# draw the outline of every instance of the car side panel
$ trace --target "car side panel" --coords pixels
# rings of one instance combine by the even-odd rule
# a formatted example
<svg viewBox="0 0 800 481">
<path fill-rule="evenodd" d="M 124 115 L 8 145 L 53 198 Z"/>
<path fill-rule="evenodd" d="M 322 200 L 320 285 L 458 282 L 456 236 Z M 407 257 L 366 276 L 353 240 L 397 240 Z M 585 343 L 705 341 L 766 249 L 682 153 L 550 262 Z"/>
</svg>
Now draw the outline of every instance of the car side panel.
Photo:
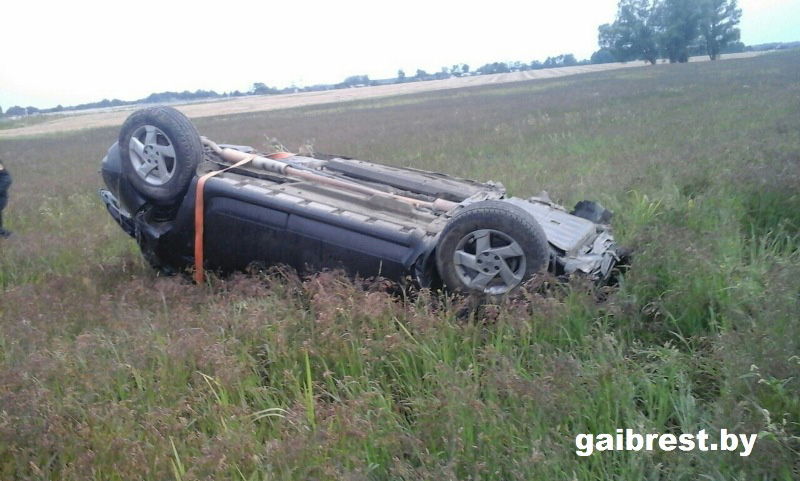
<svg viewBox="0 0 800 481">
<path fill-rule="evenodd" d="M 209 182 L 206 187 L 205 230 L 204 250 L 208 268 L 227 271 L 245 269 L 253 263 L 264 266 L 286 264 L 302 272 L 311 272 L 326 268 L 341 268 L 352 274 L 367 276 L 379 275 L 398 278 L 408 271 L 415 260 L 424 252 L 433 248 L 436 239 L 397 231 L 331 214 L 309 206 L 290 202 L 278 197 L 261 195 L 233 187 L 226 182 Z"/>
</svg>

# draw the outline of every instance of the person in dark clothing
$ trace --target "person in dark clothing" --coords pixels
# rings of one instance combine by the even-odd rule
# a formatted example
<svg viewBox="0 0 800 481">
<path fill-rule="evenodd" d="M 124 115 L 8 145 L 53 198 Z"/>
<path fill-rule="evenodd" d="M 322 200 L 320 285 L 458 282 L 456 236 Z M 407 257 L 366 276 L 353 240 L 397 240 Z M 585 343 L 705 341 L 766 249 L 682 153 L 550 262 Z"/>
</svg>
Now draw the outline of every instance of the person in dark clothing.
<svg viewBox="0 0 800 481">
<path fill-rule="evenodd" d="M 7 203 L 8 195 L 8 190 L 12 182 L 11 176 L 3 164 L 1 159 L 0 162 L 0 237 L 9 237 L 12 232 L 4 228 L 3 223 L 3 218 L 2 213 Z"/>
</svg>

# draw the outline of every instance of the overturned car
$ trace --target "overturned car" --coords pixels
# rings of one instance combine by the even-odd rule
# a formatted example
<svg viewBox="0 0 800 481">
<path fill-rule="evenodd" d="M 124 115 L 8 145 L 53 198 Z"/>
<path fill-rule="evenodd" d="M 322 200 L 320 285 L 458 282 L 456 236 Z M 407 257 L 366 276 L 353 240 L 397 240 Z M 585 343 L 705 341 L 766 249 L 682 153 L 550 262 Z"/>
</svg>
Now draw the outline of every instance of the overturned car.
<svg viewBox="0 0 800 481">
<path fill-rule="evenodd" d="M 583 201 L 570 213 L 544 196 L 525 198 L 508 197 L 501 183 L 481 183 L 417 169 L 392 167 L 336 155 L 263 154 L 247 146 L 218 144 L 200 136 L 189 120 L 174 108 L 159 106 L 134 112 L 123 124 L 119 137 L 102 162 L 102 175 L 107 189 L 100 192 L 108 210 L 124 231 L 136 240 L 145 258 L 154 268 L 174 272 L 194 266 L 196 280 L 202 280 L 204 269 L 225 272 L 283 264 L 304 272 L 336 267 L 363 277 L 378 275 L 399 280 L 409 276 L 421 286 L 444 286 L 453 291 L 502 295 L 546 269 L 557 275 L 580 274 L 604 283 L 622 256 L 608 225 L 611 213 L 593 202 Z"/>
</svg>

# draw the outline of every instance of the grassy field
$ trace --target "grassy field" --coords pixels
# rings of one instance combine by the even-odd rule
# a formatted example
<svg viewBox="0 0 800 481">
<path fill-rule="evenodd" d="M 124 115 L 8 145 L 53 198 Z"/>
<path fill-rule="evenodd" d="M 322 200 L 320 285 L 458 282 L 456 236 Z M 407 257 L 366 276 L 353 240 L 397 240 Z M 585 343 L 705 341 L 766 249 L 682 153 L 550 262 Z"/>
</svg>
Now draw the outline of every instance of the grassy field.
<svg viewBox="0 0 800 481">
<path fill-rule="evenodd" d="M 543 190 L 568 205 L 589 197 L 614 210 L 616 236 L 637 251 L 634 264 L 618 286 L 599 297 L 580 281 L 519 294 L 501 305 L 468 311 L 464 301 L 422 291 L 403 298 L 387 293 L 384 281 L 352 282 L 330 272 L 302 280 L 288 273 L 219 279 L 197 286 L 182 278 L 158 278 L 144 265 L 133 242 L 110 220 L 97 196 L 99 161 L 118 133 L 114 128 L 0 142 L 0 156 L 15 175 L 6 219 L 15 236 L 0 243 L 0 479 L 104 480 L 285 479 L 622 479 L 799 479 L 800 471 L 800 52 L 790 52 L 749 59 L 632 69 L 555 80 L 481 87 L 265 113 L 197 119 L 199 132 L 216 140 L 264 147 L 274 137 L 290 148 L 311 143 L 313 149 L 502 182 L 516 195 L 530 195 Z M 618 427 L 657 433 L 730 432 L 759 434 L 751 456 L 720 452 L 598 452 L 588 457 L 576 456 L 574 441 L 578 433 L 614 433 Z"/>
</svg>

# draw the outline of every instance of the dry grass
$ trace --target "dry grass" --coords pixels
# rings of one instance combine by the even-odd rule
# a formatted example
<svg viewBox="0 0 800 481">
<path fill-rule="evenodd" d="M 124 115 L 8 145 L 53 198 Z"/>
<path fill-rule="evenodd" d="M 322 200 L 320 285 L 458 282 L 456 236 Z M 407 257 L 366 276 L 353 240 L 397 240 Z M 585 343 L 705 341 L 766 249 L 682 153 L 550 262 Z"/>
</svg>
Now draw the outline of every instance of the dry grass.
<svg viewBox="0 0 800 481">
<path fill-rule="evenodd" d="M 616 211 L 615 227 L 621 239 L 639 249 L 634 268 L 601 303 L 579 282 L 521 293 L 503 305 L 472 309 L 463 301 L 424 291 L 405 297 L 388 293 L 384 282 L 349 280 L 328 272 L 304 280 L 285 273 L 212 280 L 208 285 L 196 286 L 181 278 L 158 278 L 142 264 L 135 247 L 109 219 L 96 195 L 98 162 L 118 131 L 114 128 L 0 143 L 0 154 L 16 177 L 7 219 L 17 235 L 0 246 L 0 479 L 697 479 L 796 479 L 800 474 L 800 326 L 800 242 L 800 123 L 799 54 L 791 52 L 745 60 L 655 67 L 644 77 L 613 71 L 576 78 L 428 93 L 416 96 L 197 120 L 198 130 L 216 140 L 260 146 L 274 137 L 291 147 L 314 139 L 314 149 L 501 181 L 519 195 L 545 190 L 568 203 L 594 197 Z M 574 435 L 629 427 L 648 432 L 730 431 L 760 434 L 750 458 L 733 453 L 597 453 L 585 459 L 574 455 Z"/>
</svg>

